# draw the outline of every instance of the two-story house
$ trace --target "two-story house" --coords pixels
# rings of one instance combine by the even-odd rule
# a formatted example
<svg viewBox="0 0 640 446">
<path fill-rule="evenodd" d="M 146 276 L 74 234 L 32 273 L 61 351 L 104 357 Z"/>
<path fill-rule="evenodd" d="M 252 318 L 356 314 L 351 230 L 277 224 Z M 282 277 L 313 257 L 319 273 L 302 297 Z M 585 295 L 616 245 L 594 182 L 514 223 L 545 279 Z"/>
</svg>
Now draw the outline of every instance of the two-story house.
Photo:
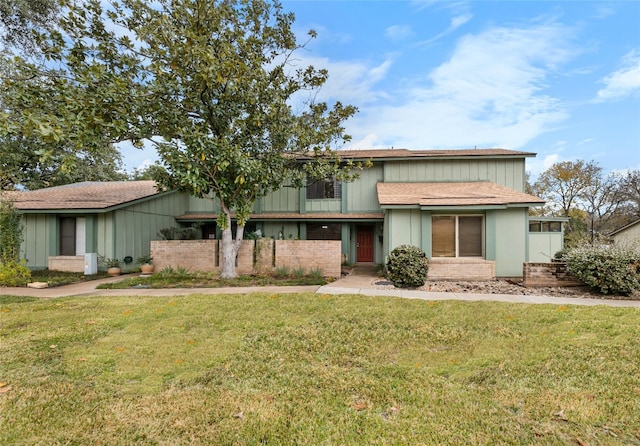
<svg viewBox="0 0 640 446">
<path fill-rule="evenodd" d="M 540 246 L 550 246 L 549 250 L 561 248 L 561 225 L 551 235 L 560 242 L 536 244 L 536 253 L 531 253 L 529 207 L 543 205 L 542 199 L 525 193 L 525 160 L 536 154 L 502 149 L 442 150 L 421 150 L 389 149 L 385 150 L 346 150 L 338 152 L 343 159 L 370 160 L 374 166 L 362 171 L 359 179 L 350 183 L 341 183 L 333 180 L 315 181 L 300 189 L 284 187 L 257 201 L 245 232 L 258 232 L 264 237 L 311 240 L 324 239 L 341 240 L 343 257 L 350 263 L 365 262 L 383 263 L 387 254 L 396 246 L 409 243 L 423 249 L 431 261 L 430 276 L 451 278 L 475 276 L 522 277 L 522 264 L 540 256 Z M 220 238 L 216 223 L 219 210 L 214 200 L 200 199 L 178 192 L 156 193 L 151 182 L 110 183 L 84 183 L 15 194 L 16 206 L 25 215 L 26 233 L 24 252 L 31 268 L 47 267 L 49 258 L 71 254 L 77 257 L 86 252 L 96 252 L 105 257 L 135 257 L 148 251 L 149 241 L 155 239 L 161 227 L 199 223 L 203 238 Z M 549 259 L 555 251 L 541 254 Z"/>
</svg>

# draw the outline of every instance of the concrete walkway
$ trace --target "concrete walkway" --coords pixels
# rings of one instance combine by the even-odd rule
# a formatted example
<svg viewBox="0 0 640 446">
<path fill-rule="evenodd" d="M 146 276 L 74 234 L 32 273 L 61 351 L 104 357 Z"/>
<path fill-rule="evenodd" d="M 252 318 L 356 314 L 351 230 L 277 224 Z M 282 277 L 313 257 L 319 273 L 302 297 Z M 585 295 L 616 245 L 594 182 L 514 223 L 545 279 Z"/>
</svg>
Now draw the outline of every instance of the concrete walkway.
<svg viewBox="0 0 640 446">
<path fill-rule="evenodd" d="M 29 296 L 43 298 L 53 298 L 69 296 L 171 296 L 197 294 L 243 294 L 259 292 L 264 293 L 296 293 L 315 292 L 323 294 L 355 294 L 369 296 L 386 296 L 434 301 L 442 300 L 493 301 L 536 304 L 581 305 L 593 306 L 598 305 L 640 308 L 640 301 L 579 298 L 526 295 L 485 294 L 438 292 L 430 292 L 411 290 L 377 289 L 375 283 L 378 276 L 375 265 L 356 265 L 350 275 L 323 286 L 276 286 L 254 287 L 200 288 L 173 288 L 161 289 L 139 288 L 104 290 L 97 290 L 96 286 L 102 283 L 122 280 L 122 276 L 57 287 L 41 289 L 0 287 L 0 295 Z"/>
</svg>

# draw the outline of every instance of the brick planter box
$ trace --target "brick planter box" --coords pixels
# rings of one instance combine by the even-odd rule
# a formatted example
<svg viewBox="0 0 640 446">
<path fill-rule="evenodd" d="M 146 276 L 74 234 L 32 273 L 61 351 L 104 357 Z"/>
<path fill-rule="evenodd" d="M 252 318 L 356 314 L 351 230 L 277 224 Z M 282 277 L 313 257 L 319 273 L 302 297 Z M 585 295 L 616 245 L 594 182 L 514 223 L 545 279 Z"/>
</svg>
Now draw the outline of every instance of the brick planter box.
<svg viewBox="0 0 640 446">
<path fill-rule="evenodd" d="M 523 268 L 523 285 L 526 287 L 559 287 L 584 286 L 585 284 L 577 278 L 573 276 L 567 271 L 566 262 L 551 262 L 547 263 L 524 263 Z"/>
<path fill-rule="evenodd" d="M 495 279 L 495 262 L 482 259 L 444 258 L 432 258 L 429 262 L 429 268 L 427 276 L 427 280 L 451 280 L 474 281 L 486 281 Z"/>
</svg>

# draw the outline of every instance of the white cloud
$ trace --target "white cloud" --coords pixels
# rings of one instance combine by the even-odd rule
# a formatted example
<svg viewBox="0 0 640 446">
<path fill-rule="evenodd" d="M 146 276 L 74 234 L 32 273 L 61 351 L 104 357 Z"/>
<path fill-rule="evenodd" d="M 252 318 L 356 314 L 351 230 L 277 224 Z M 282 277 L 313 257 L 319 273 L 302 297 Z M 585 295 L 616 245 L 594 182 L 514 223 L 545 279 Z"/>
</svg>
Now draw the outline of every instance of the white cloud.
<svg viewBox="0 0 640 446">
<path fill-rule="evenodd" d="M 389 148 L 389 146 L 385 146 L 379 136 L 375 134 L 368 134 L 356 141 L 352 141 L 345 147 L 352 150 L 356 150 L 360 149 L 364 150 L 373 149 L 380 149 Z"/>
<path fill-rule="evenodd" d="M 543 93 L 547 85 L 546 77 L 574 54 L 568 41 L 569 30 L 558 24 L 552 23 L 523 28 L 493 28 L 476 35 L 467 35 L 459 40 L 451 57 L 429 74 L 429 84 L 417 83 L 393 95 L 396 103 L 402 104 L 370 108 L 354 118 L 350 128 L 356 139 L 361 139 L 360 135 L 384 135 L 383 144 L 416 149 L 453 147 L 457 148 L 498 146 L 518 149 L 568 116 L 558 100 Z"/>
<path fill-rule="evenodd" d="M 457 29 L 471 20 L 472 16 L 471 14 L 463 14 L 453 17 L 451 20 L 450 25 L 447 31 L 451 32 Z"/>
<path fill-rule="evenodd" d="M 406 39 L 412 36 L 413 32 L 410 26 L 406 25 L 395 25 L 388 27 L 385 31 L 385 35 L 389 38 L 394 41 L 398 41 Z"/>
<path fill-rule="evenodd" d="M 556 153 L 546 155 L 544 158 L 528 158 L 526 161 L 526 169 L 531 175 L 531 181 L 534 182 L 538 176 L 549 168 L 553 165 L 561 161 L 562 159 L 560 155 Z"/>
<path fill-rule="evenodd" d="M 429 39 L 425 41 L 420 42 L 418 45 L 422 46 L 430 44 L 452 33 L 460 27 L 472 19 L 472 15 L 468 13 L 463 14 L 459 15 L 452 18 L 448 27 L 448 28 L 434 37 Z"/>
<path fill-rule="evenodd" d="M 328 68 L 329 78 L 322 88 L 319 96 L 323 98 L 335 98 L 343 102 L 360 106 L 388 97 L 384 91 L 376 89 L 376 85 L 385 78 L 393 63 L 391 57 L 374 66 L 363 61 L 344 61 L 334 62 L 324 58 L 305 58 L 300 60 L 300 66 L 312 65 L 317 68 Z"/>
<path fill-rule="evenodd" d="M 622 67 L 618 70 L 605 77 L 602 81 L 606 87 L 598 91 L 597 96 L 600 101 L 617 99 L 631 95 L 640 92 L 640 52 L 633 50 L 626 54 L 623 60 Z"/>
</svg>

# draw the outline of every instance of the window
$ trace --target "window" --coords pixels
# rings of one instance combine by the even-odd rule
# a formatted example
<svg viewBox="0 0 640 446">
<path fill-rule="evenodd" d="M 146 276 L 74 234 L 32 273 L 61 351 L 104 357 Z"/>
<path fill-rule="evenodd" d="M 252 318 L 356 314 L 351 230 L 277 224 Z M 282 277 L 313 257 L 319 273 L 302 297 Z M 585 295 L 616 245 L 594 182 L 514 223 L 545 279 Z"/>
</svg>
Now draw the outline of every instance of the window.
<svg viewBox="0 0 640 446">
<path fill-rule="evenodd" d="M 308 199 L 324 199 L 341 198 L 341 184 L 339 181 L 331 179 L 319 180 L 308 179 L 306 197 Z"/>
<path fill-rule="evenodd" d="M 561 232 L 561 222 L 557 221 L 543 221 L 531 220 L 529 223 L 529 232 Z"/>
<path fill-rule="evenodd" d="M 60 234 L 59 241 L 60 242 L 59 249 L 59 255 L 64 256 L 76 256 L 76 218 L 70 217 L 62 217 L 59 221 L 59 230 Z"/>
<path fill-rule="evenodd" d="M 342 223 L 307 223 L 307 240 L 341 240 Z"/>
<path fill-rule="evenodd" d="M 483 230 L 483 216 L 434 216 L 432 219 L 432 257 L 483 257 L 484 253 Z"/>
</svg>

